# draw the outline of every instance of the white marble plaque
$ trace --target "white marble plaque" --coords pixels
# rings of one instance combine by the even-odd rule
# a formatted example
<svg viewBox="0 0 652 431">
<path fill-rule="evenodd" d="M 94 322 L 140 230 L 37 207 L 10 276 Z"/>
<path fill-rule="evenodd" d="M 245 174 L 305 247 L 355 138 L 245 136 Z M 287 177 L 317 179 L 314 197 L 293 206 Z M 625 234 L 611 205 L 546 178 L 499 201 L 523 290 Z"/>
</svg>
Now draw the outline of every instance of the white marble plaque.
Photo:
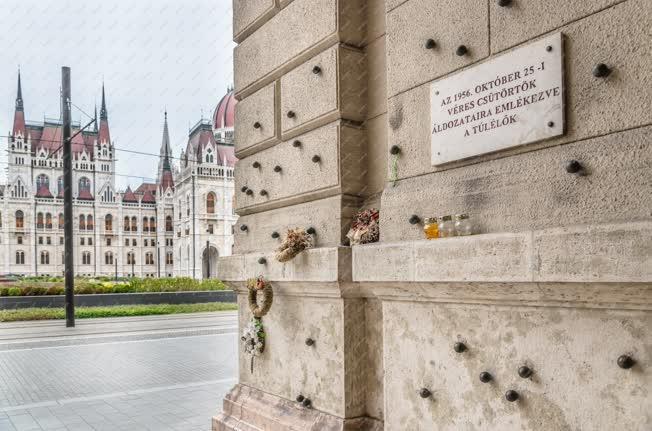
<svg viewBox="0 0 652 431">
<path fill-rule="evenodd" d="M 433 165 L 438 165 L 546 139 L 564 134 L 563 37 L 558 33 L 487 61 L 456 74 L 433 82 L 430 89 L 431 111 L 431 161 Z"/>
</svg>

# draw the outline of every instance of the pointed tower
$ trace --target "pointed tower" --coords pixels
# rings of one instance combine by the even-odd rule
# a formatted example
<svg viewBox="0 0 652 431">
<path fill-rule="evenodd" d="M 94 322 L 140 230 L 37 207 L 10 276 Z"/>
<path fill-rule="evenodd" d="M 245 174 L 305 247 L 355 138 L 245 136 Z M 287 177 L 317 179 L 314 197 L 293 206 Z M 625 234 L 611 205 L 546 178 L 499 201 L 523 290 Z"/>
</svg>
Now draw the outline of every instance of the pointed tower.
<svg viewBox="0 0 652 431">
<path fill-rule="evenodd" d="M 167 111 L 165 111 L 164 118 L 164 124 L 162 142 L 161 146 L 157 178 L 157 183 L 161 190 L 161 195 L 169 188 L 174 189 L 174 184 L 171 166 L 171 152 L 167 118 Z"/>
<path fill-rule="evenodd" d="M 20 70 L 18 72 L 17 95 L 16 99 L 14 119 L 13 130 L 12 132 L 14 136 L 19 135 L 26 138 L 24 108 L 22 96 L 22 92 Z"/>
<path fill-rule="evenodd" d="M 111 144 L 108 122 L 108 113 L 106 108 L 105 93 L 104 84 L 102 84 L 102 97 L 100 115 L 100 120 L 98 142 L 101 144 L 107 143 L 110 148 Z"/>
</svg>

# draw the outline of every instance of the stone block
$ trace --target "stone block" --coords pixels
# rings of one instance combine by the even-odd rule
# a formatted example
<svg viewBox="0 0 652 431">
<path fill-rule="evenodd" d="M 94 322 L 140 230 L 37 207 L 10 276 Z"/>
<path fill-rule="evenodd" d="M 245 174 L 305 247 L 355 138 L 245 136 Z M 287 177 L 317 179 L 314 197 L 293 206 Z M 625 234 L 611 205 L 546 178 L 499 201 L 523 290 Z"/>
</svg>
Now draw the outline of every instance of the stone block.
<svg viewBox="0 0 652 431">
<path fill-rule="evenodd" d="M 560 29 L 565 36 L 566 134 L 560 137 L 446 165 L 438 170 L 457 167 L 598 136 L 638 127 L 649 124 L 648 105 L 652 95 L 652 88 L 646 82 L 646 71 L 651 60 L 652 39 L 647 36 L 647 24 L 652 13 L 641 1 L 631 0 L 590 16 Z M 431 140 L 429 83 L 391 98 L 388 102 L 389 127 L 389 143 L 399 145 L 402 151 L 399 173 L 400 179 L 437 171 L 430 163 L 430 150 Z M 596 63 L 607 63 L 613 70 L 608 78 L 596 78 L 591 73 Z M 609 27 L 609 32 L 594 30 Z"/>
<path fill-rule="evenodd" d="M 317 231 L 314 235 L 315 247 L 335 247 L 341 245 L 344 241 L 349 228 L 351 220 L 359 205 L 359 200 L 339 195 L 332 197 L 268 211 L 250 214 L 239 218 L 235 231 L 235 247 L 234 252 L 239 254 L 257 251 L 267 251 L 277 249 L 288 229 L 299 227 L 307 228 L 312 227 Z M 248 227 L 247 231 L 243 231 L 238 228 L 244 224 Z M 274 232 L 279 234 L 279 238 L 271 238 Z"/>
<path fill-rule="evenodd" d="M 282 138 L 285 140 L 340 118 L 360 122 L 366 118 L 367 101 L 366 60 L 363 52 L 338 44 L 312 58 L 283 76 L 280 81 L 281 106 L 280 115 Z M 315 73 L 315 67 L 319 67 L 319 72 Z"/>
<path fill-rule="evenodd" d="M 264 252 L 258 252 L 218 258 L 218 269 L 221 279 L 229 283 L 238 282 L 260 275 L 273 282 L 315 282 L 332 283 L 342 281 L 351 281 L 351 265 L 350 261 L 351 249 L 347 247 L 324 247 L 307 249 L 288 262 L 282 263 L 275 259 L 275 251 L 271 250 Z M 260 258 L 265 258 L 265 263 L 260 263 Z"/>
<path fill-rule="evenodd" d="M 434 2 L 430 0 L 410 0 L 400 7 L 393 10 L 387 14 L 387 45 L 388 95 L 392 96 L 417 86 L 475 62 L 489 55 L 488 24 L 488 10 L 486 0 L 469 0 L 462 2 L 454 0 L 446 0 Z M 456 55 L 456 49 L 461 45 L 468 47 L 468 54 L 461 56 Z M 426 42 L 432 38 L 436 44 L 434 48 L 426 48 Z"/>
<path fill-rule="evenodd" d="M 359 195 L 364 186 L 366 157 L 366 134 L 362 129 L 337 121 L 272 147 L 240 160 L 235 171 L 235 178 L 238 214 L 242 215 L 295 204 L 343 193 L 353 195 Z M 254 192 L 250 195 L 241 192 L 244 185 Z M 254 162 L 258 162 L 261 167 L 254 167 Z M 265 190 L 266 194 L 261 195 L 261 190 Z"/>
<path fill-rule="evenodd" d="M 634 222 L 622 225 L 596 225 L 584 227 L 574 227 L 535 232 L 534 239 L 538 269 L 535 280 L 550 282 L 562 281 L 579 282 L 619 282 L 625 280 L 632 282 L 652 282 L 652 222 Z"/>
<path fill-rule="evenodd" d="M 288 5 L 266 22 L 254 33 L 239 44 L 234 51 L 234 72 L 236 97 L 240 99 L 262 87 L 326 48 L 340 42 L 355 46 L 362 46 L 366 36 L 366 2 L 362 0 L 295 0 Z"/>
<path fill-rule="evenodd" d="M 558 283 L 615 282 L 624 283 L 652 283 L 652 221 L 545 229 L 528 232 L 489 234 L 404 242 L 380 243 L 353 247 L 352 277 L 354 282 L 477 283 L 528 283 L 535 282 Z"/>
<path fill-rule="evenodd" d="M 387 77 L 386 54 L 386 37 L 383 35 L 367 45 L 366 50 L 368 69 L 368 89 L 367 118 L 370 119 L 387 112 Z"/>
<path fill-rule="evenodd" d="M 649 312 L 583 309 L 568 309 L 549 307 L 500 307 L 483 305 L 443 304 L 385 301 L 383 307 L 384 333 L 393 335 L 384 337 L 385 403 L 390 407 L 385 412 L 385 429 L 431 430 L 434 422 L 439 430 L 482 429 L 510 429 L 559 431 L 573 429 L 644 429 L 651 405 L 647 393 L 652 372 L 645 365 L 651 360 L 650 353 L 652 316 Z M 620 369 L 615 361 L 622 354 L 632 355 L 641 366 L 628 370 Z M 520 378 L 516 370 L 524 364 L 534 371 L 529 379 Z M 520 394 L 519 400 L 510 404 L 505 398 L 505 391 L 512 389 Z M 478 376 L 485 370 L 493 376 L 492 382 L 482 383 Z M 459 341 L 468 347 L 463 353 L 456 353 L 452 346 Z M 421 388 L 430 389 L 432 396 L 424 399 L 418 395 Z"/>
<path fill-rule="evenodd" d="M 623 1 L 624 0 L 588 0 L 569 2 L 562 0 L 516 0 L 506 7 L 500 7 L 497 1 L 489 1 L 491 45 L 492 52 L 498 52 L 578 20 L 601 11 Z"/>
<path fill-rule="evenodd" d="M 312 401 L 314 409 L 344 417 L 344 333 L 342 323 L 343 303 L 342 299 L 326 299 L 277 296 L 268 314 L 263 317 L 263 324 L 267 333 L 265 349 L 261 357 L 255 358 L 252 373 L 250 361 L 243 354 L 240 363 L 240 383 L 292 400 L 300 394 Z M 244 294 L 240 302 L 240 327 L 244 327 L 252 317 Z M 305 341 L 307 337 L 315 340 L 314 346 L 306 346 Z"/>
<path fill-rule="evenodd" d="M 276 83 L 272 83 L 236 104 L 235 111 L 235 119 L 234 138 L 236 156 L 241 158 L 258 150 L 264 149 L 278 142 L 277 135 L 277 128 L 276 105 L 278 98 Z"/>
<path fill-rule="evenodd" d="M 449 170 L 401 181 L 394 187 L 387 187 L 382 196 L 381 241 L 397 241 L 423 238 L 422 225 L 409 225 L 408 220 L 413 213 L 422 218 L 463 213 L 470 214 L 478 232 L 513 232 L 559 226 L 644 220 L 650 220 L 649 206 L 641 203 L 652 202 L 652 171 L 648 168 L 652 162 L 652 127 L 645 127 L 537 151 Z M 569 160 L 578 160 L 585 168 L 584 175 L 567 174 L 565 167 Z M 399 173 L 404 171 L 408 159 L 412 159 L 412 153 L 402 151 L 399 161 Z"/>
<path fill-rule="evenodd" d="M 233 0 L 233 38 L 235 42 L 240 42 L 243 40 L 277 12 L 276 4 L 276 0 Z"/>
</svg>

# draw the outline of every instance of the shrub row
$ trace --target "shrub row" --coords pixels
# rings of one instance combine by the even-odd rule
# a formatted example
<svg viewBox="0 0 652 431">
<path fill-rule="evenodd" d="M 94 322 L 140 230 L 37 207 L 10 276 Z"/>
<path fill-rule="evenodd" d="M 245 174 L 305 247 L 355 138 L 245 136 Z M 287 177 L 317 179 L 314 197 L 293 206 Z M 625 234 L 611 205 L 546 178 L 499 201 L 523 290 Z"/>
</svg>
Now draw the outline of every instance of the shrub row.
<svg viewBox="0 0 652 431">
<path fill-rule="evenodd" d="M 76 279 L 74 288 L 75 294 L 137 293 L 158 292 L 196 291 L 219 290 L 226 290 L 225 285 L 219 280 L 212 279 L 208 280 L 196 280 L 184 277 L 177 278 L 145 279 L 131 279 L 123 282 L 105 281 L 99 279 Z M 39 281 L 23 279 L 18 283 L 0 288 L 0 296 L 28 296 L 51 295 L 64 295 L 64 288 L 63 281 L 56 282 L 39 280 Z"/>
</svg>

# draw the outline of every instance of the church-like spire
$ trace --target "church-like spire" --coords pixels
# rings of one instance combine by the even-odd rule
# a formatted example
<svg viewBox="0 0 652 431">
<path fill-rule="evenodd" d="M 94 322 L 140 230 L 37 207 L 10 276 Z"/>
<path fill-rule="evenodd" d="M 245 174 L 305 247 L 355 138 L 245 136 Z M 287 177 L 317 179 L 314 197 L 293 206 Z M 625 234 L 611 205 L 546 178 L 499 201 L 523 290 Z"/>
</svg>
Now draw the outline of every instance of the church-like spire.
<svg viewBox="0 0 652 431">
<path fill-rule="evenodd" d="M 102 85 L 102 99 L 101 104 L 100 119 L 103 120 L 108 120 L 108 113 L 106 108 L 105 97 L 105 93 L 104 82 Z"/>
<path fill-rule="evenodd" d="M 23 111 L 24 109 L 23 101 L 22 96 L 22 92 L 21 79 L 20 70 L 19 68 L 18 73 L 17 89 L 16 106 L 16 110 L 19 111 Z"/>
<path fill-rule="evenodd" d="M 170 188 L 174 188 L 174 184 L 173 179 L 170 160 L 172 156 L 167 119 L 167 110 L 165 110 L 164 117 L 164 122 L 162 142 L 160 152 L 157 181 L 163 191 L 170 187 Z"/>
<path fill-rule="evenodd" d="M 98 125 L 97 123 L 98 119 L 97 110 L 97 106 L 95 103 L 94 120 L 94 132 L 96 132 L 97 134 L 98 129 Z"/>
<path fill-rule="evenodd" d="M 12 130 L 14 136 L 20 135 L 21 136 L 26 137 L 25 118 L 24 112 L 24 108 L 22 96 L 22 89 L 21 82 L 20 69 L 18 70 L 17 91 L 16 102 L 15 109 L 13 127 L 13 132 Z"/>
<path fill-rule="evenodd" d="M 98 136 L 98 143 L 106 143 L 110 146 L 111 144 L 109 127 L 108 122 L 108 118 L 106 106 L 106 102 L 104 84 L 102 84 L 102 97 L 100 115 L 100 120 Z"/>
</svg>

